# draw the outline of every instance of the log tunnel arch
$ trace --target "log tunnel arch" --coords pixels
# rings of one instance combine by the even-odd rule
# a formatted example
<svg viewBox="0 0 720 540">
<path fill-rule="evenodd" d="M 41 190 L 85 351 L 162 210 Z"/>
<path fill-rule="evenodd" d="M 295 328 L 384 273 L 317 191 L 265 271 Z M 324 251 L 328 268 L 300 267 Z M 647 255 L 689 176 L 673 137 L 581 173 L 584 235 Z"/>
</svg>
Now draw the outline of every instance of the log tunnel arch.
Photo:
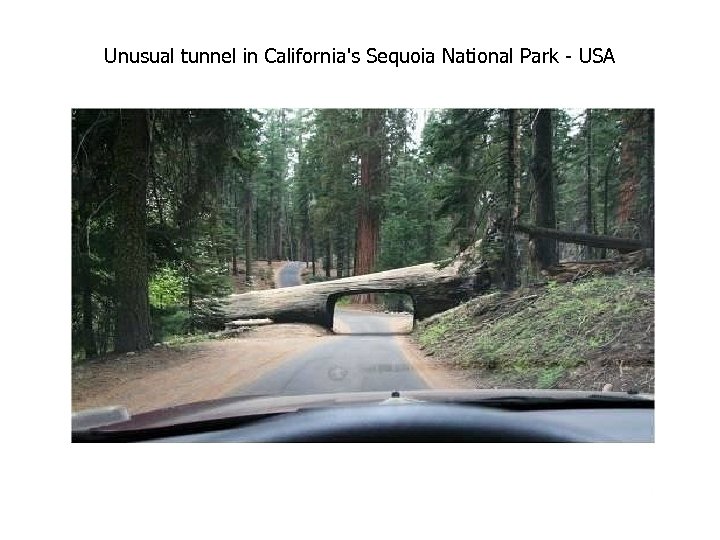
<svg viewBox="0 0 720 540">
<path fill-rule="evenodd" d="M 297 286 L 231 295 L 226 301 L 225 318 L 227 322 L 247 318 L 268 318 L 277 323 L 302 323 L 317 324 L 332 330 L 335 305 L 338 299 L 351 294 L 388 293 L 406 294 L 413 302 L 413 320 L 418 321 L 439 312 L 452 308 L 474 296 L 487 291 L 489 284 L 474 273 L 459 273 L 456 265 L 441 267 L 431 262 L 415 266 Z"/>
<path fill-rule="evenodd" d="M 347 296 L 353 296 L 361 294 L 385 294 L 389 293 L 396 294 L 401 294 L 409 297 L 412 303 L 413 309 L 412 316 L 413 314 L 412 328 L 415 328 L 418 319 L 416 315 L 417 311 L 417 306 L 415 297 L 410 291 L 402 289 L 393 290 L 383 289 L 364 289 L 358 290 L 348 289 L 350 290 L 329 294 L 325 306 L 328 319 L 328 323 L 324 326 L 330 330 L 333 330 L 334 325 L 335 305 L 340 298 Z"/>
<path fill-rule="evenodd" d="M 413 320 L 418 321 L 456 306 L 475 296 L 486 293 L 492 288 L 494 269 L 484 263 L 461 271 L 463 264 L 461 259 L 457 259 L 444 267 L 436 263 L 427 263 L 370 274 L 355 276 L 285 288 L 265 290 L 231 295 L 222 301 L 224 305 L 222 317 L 226 323 L 231 324 L 238 319 L 253 318 L 267 318 L 277 323 L 302 323 L 317 324 L 332 330 L 336 299 L 349 294 L 378 293 L 400 293 L 409 295 L 414 303 Z M 648 245 L 638 240 L 560 231 L 517 224 L 516 231 L 530 236 L 547 237 L 560 241 L 621 250 L 640 249 Z M 653 249 L 645 249 L 637 252 L 647 265 L 653 266 Z"/>
</svg>

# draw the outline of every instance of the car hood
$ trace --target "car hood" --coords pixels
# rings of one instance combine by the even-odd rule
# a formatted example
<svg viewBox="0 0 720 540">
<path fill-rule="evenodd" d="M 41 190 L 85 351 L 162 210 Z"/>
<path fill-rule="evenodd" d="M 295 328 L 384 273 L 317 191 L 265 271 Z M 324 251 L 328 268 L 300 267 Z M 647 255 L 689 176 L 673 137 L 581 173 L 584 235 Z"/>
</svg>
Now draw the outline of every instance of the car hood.
<svg viewBox="0 0 720 540">
<path fill-rule="evenodd" d="M 500 399 L 514 399 L 580 400 L 591 398 L 626 400 L 654 400 L 651 394 L 630 394 L 619 392 L 601 392 L 561 390 L 477 389 L 473 390 L 425 390 L 403 391 L 393 397 L 389 391 L 373 392 L 359 392 L 307 395 L 267 396 L 239 396 L 192 403 L 130 415 L 124 407 L 109 407 L 87 410 L 73 413 L 72 431 L 100 430 L 105 431 L 118 431 L 148 429 L 246 416 L 276 414 L 294 412 L 303 409 L 371 405 L 399 405 L 422 402 L 447 403 L 464 403 Z"/>
</svg>

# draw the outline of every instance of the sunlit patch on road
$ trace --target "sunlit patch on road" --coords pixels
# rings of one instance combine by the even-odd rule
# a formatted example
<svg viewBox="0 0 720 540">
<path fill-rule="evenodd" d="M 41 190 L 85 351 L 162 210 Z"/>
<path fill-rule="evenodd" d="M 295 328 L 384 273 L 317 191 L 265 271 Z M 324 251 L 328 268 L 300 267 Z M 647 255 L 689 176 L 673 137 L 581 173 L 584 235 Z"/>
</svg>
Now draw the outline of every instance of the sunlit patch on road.
<svg viewBox="0 0 720 540">
<path fill-rule="evenodd" d="M 336 334 L 379 335 L 407 334 L 412 331 L 414 320 L 414 304 L 411 295 L 400 293 L 374 293 L 372 294 L 363 294 L 347 295 L 339 298 L 335 305 L 333 321 L 333 330 Z"/>
</svg>

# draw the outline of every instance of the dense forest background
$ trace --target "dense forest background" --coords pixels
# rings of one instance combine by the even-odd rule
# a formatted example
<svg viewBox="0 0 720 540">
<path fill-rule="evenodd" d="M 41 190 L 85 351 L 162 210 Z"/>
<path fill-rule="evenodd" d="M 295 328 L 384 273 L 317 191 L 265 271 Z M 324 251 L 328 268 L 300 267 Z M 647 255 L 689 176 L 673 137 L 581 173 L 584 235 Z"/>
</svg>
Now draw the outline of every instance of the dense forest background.
<svg viewBox="0 0 720 540">
<path fill-rule="evenodd" d="M 72 351 L 77 358 L 144 349 L 168 335 L 203 331 L 218 325 L 218 299 L 233 291 L 233 275 L 253 284 L 255 261 L 304 260 L 317 281 L 454 258 L 461 253 L 491 262 L 500 268 L 496 285 L 508 290 L 534 281 L 544 269 L 562 260 L 588 260 L 613 256 L 614 250 L 538 237 L 530 241 L 515 228 L 524 225 L 581 233 L 639 239 L 646 245 L 653 245 L 654 213 L 654 114 L 653 110 L 471 109 L 422 110 L 406 109 L 288 109 L 268 110 L 192 109 L 184 110 L 73 110 L 72 115 Z"/>
</svg>

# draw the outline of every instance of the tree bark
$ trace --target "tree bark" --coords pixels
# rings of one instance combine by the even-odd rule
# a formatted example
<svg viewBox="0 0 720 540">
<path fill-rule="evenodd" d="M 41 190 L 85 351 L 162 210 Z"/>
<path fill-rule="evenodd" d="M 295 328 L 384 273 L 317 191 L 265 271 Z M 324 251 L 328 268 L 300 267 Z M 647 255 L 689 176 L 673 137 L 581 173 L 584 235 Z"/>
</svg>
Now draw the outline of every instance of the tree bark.
<svg viewBox="0 0 720 540">
<path fill-rule="evenodd" d="M 345 240 L 345 262 L 344 266 L 347 276 L 352 276 L 351 270 L 350 259 L 352 247 L 351 242 L 351 238 L 346 231 L 344 236 Z"/>
<path fill-rule="evenodd" d="M 585 205 L 585 232 L 589 234 L 593 233 L 592 191 L 592 109 L 588 108 L 586 111 L 586 120 L 585 124 L 586 136 L 586 182 Z M 592 259 L 594 255 L 591 247 L 587 246 L 584 254 L 586 260 Z"/>
<path fill-rule="evenodd" d="M 90 255 L 89 228 L 92 214 L 84 198 L 79 198 L 75 225 L 74 229 L 78 233 L 73 243 L 77 248 L 77 277 L 73 274 L 73 281 L 77 281 L 80 285 L 81 291 L 82 335 L 82 342 L 86 359 L 97 355 L 97 347 L 93 328 L 94 312 L 92 297 L 92 290 L 91 273 L 92 263 Z M 84 161 L 79 161 L 77 173 L 79 177 L 89 176 Z"/>
<path fill-rule="evenodd" d="M 246 178 L 243 187 L 244 222 L 245 266 L 245 281 L 248 286 L 251 284 L 252 264 L 253 257 L 252 248 L 252 240 L 253 236 L 252 231 L 252 191 L 249 178 Z"/>
<path fill-rule="evenodd" d="M 360 187 L 361 191 L 359 199 L 357 236 L 356 245 L 356 275 L 365 274 L 373 272 L 375 267 L 379 235 L 380 217 L 379 204 L 381 164 L 381 151 L 379 140 L 382 118 L 382 111 L 375 109 L 363 109 L 362 114 L 365 139 L 361 149 L 361 168 Z"/>
<path fill-rule="evenodd" d="M 504 270 L 503 289 L 512 291 L 517 285 L 517 253 L 515 241 L 515 228 L 518 206 L 518 194 L 516 185 L 517 179 L 517 150 L 516 127 L 516 113 L 515 109 L 508 109 L 507 114 L 508 143 L 507 150 L 506 199 L 503 236 L 504 242 Z"/>
<path fill-rule="evenodd" d="M 316 277 L 316 259 L 315 244 L 314 235 L 310 235 L 310 253 L 312 264 L 312 275 Z"/>
<path fill-rule="evenodd" d="M 259 261 L 261 252 L 260 247 L 260 229 L 259 208 L 259 204 L 255 204 L 255 254 Z"/>
<path fill-rule="evenodd" d="M 552 163 L 552 121 L 550 109 L 539 109 L 534 124 L 534 141 L 532 171 L 535 187 L 535 226 L 552 229 L 556 228 L 555 203 L 554 199 Z M 543 238 L 539 237 L 534 240 L 532 252 L 536 266 L 542 269 L 553 265 L 558 262 L 557 242 L 551 238 Z"/>
<path fill-rule="evenodd" d="M 379 240 L 380 218 L 381 168 L 381 162 L 382 156 L 379 138 L 381 134 L 383 111 L 378 109 L 362 109 L 363 130 L 365 138 L 361 148 L 361 158 L 360 192 L 358 210 L 358 220 L 356 238 L 356 262 L 355 275 L 372 273 L 375 269 Z M 374 303 L 374 296 L 362 294 L 352 299 L 354 303 L 365 304 Z"/>
<path fill-rule="evenodd" d="M 88 247 L 83 238 L 79 239 L 80 251 L 79 249 L 80 280 L 82 291 L 83 346 L 85 353 L 85 357 L 89 358 L 97 355 L 97 350 L 93 328 L 94 309 L 92 299 L 91 272 L 91 261 Z"/>
<path fill-rule="evenodd" d="M 627 237 L 636 237 L 638 223 L 637 206 L 637 201 L 641 183 L 642 167 L 641 155 L 643 150 L 642 144 L 643 110 L 630 109 L 623 114 L 623 121 L 624 131 L 621 144 L 620 163 L 620 186 L 617 224 L 621 235 Z"/>
<path fill-rule="evenodd" d="M 654 127 L 654 109 L 649 109 L 645 111 L 645 126 L 646 130 L 645 137 L 645 200 L 643 222 L 643 236 L 648 243 L 654 244 Z"/>
<path fill-rule="evenodd" d="M 328 232 L 326 236 L 325 249 L 324 265 L 325 277 L 330 279 L 331 275 L 332 255 L 330 232 Z"/>
<path fill-rule="evenodd" d="M 344 237 L 341 231 L 341 225 L 339 222 L 336 231 L 336 277 L 341 278 L 343 277 L 344 269 L 344 251 L 345 253 Z"/>
<path fill-rule="evenodd" d="M 604 176 L 603 198 L 603 234 L 608 236 L 609 200 L 609 180 L 610 174 L 619 142 L 617 140 L 612 148 L 607 160 Z M 601 258 L 605 260 L 607 253 L 606 248 L 602 248 L 601 254 Z"/>
<path fill-rule="evenodd" d="M 116 195 L 114 199 L 116 211 L 115 266 L 116 305 L 117 310 L 114 345 L 116 353 L 146 349 L 151 343 L 151 333 L 149 312 L 146 225 L 146 198 L 149 155 L 148 119 L 146 110 L 122 110 L 119 132 L 115 150 L 116 169 Z"/>
</svg>

